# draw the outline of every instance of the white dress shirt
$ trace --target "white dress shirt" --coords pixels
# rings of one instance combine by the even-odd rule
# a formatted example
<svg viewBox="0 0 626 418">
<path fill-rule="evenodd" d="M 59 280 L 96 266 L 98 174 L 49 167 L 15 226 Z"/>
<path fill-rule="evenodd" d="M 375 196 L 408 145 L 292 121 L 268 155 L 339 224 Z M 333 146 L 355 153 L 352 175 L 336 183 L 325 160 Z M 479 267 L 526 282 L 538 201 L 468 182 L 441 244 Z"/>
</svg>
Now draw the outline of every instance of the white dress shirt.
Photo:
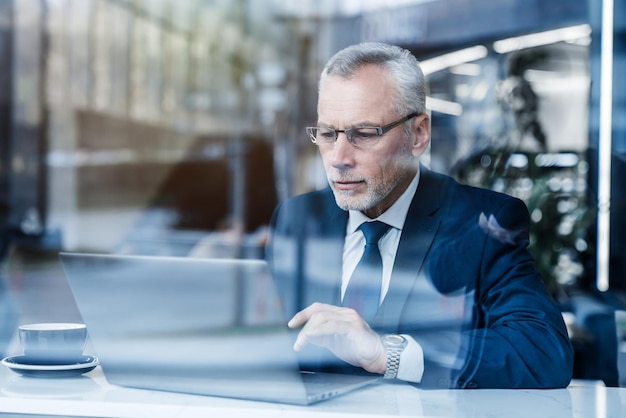
<svg viewBox="0 0 626 418">
<path fill-rule="evenodd" d="M 376 219 L 391 226 L 384 236 L 380 239 L 379 244 L 383 266 L 380 301 L 381 304 L 388 291 L 394 263 L 402 231 L 409 208 L 418 186 L 419 178 L 419 169 L 417 174 L 400 198 L 386 211 Z M 359 211 L 350 210 L 343 253 L 342 289 L 342 299 L 351 276 L 364 252 L 365 244 L 365 239 L 359 228 L 362 223 L 372 220 Z M 420 382 L 423 374 L 424 365 L 423 352 L 421 347 L 411 336 L 403 335 L 409 342 L 401 356 L 397 378 L 405 381 Z"/>
</svg>

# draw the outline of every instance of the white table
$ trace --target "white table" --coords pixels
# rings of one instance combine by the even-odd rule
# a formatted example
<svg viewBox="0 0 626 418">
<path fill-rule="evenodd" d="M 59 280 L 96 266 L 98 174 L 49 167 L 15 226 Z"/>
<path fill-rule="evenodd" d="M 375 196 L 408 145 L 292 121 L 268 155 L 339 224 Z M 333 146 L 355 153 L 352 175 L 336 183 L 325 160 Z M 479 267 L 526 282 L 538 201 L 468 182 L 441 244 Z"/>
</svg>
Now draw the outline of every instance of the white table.
<svg viewBox="0 0 626 418">
<path fill-rule="evenodd" d="M 335 418 L 365 416 L 480 417 L 585 417 L 626 417 L 626 388 L 607 388 L 596 382 L 574 382 L 568 389 L 550 390 L 423 390 L 405 384 L 383 382 L 331 400 L 305 407 L 126 388 L 108 384 L 100 367 L 80 377 L 51 379 L 45 378 L 24 377 L 0 365 L 0 413 L 14 413 L 93 417 L 251 417 L 315 417 L 326 416 Z"/>
</svg>

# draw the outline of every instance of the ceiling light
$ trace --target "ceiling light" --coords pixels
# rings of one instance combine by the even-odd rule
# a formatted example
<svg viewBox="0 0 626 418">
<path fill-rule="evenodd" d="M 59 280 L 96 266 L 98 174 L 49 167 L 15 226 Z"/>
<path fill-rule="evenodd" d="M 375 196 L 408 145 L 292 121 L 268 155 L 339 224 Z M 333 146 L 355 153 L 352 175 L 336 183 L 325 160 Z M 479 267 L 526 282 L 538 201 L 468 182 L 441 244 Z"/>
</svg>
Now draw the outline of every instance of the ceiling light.
<svg viewBox="0 0 626 418">
<path fill-rule="evenodd" d="M 458 103 L 428 96 L 426 99 L 426 107 L 432 111 L 457 116 L 461 115 L 463 111 L 462 105 Z"/>
<path fill-rule="evenodd" d="M 486 47 L 481 45 L 463 49 L 450 53 L 445 54 L 426 60 L 420 62 L 420 65 L 425 75 L 433 74 L 444 69 L 474 61 L 484 58 L 488 55 L 488 51 Z"/>
<path fill-rule="evenodd" d="M 526 35 L 505 39 L 494 42 L 493 47 L 494 51 L 502 54 L 518 50 L 545 45 L 552 44 L 563 41 L 574 41 L 581 38 L 589 37 L 591 33 L 591 27 L 587 24 L 580 25 Z"/>
</svg>

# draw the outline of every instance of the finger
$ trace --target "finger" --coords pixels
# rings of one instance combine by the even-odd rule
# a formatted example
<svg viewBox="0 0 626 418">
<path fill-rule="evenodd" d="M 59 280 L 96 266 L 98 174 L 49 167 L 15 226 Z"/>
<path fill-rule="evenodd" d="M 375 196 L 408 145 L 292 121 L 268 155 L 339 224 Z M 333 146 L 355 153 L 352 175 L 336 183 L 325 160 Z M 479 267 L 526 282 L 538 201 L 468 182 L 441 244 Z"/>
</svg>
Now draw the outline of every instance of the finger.
<svg viewBox="0 0 626 418">
<path fill-rule="evenodd" d="M 317 332 L 309 332 L 309 330 L 303 328 L 303 329 L 298 335 L 294 344 L 293 348 L 297 351 L 301 351 L 307 345 L 311 344 L 327 348 L 332 350 L 336 338 L 336 334 L 332 332 L 322 332 L 318 330 Z"/>
<path fill-rule="evenodd" d="M 309 321 L 311 317 L 320 312 L 331 308 L 331 305 L 322 304 L 322 303 L 315 302 L 297 313 L 291 318 L 287 324 L 289 328 L 296 328 L 301 326 Z"/>
<path fill-rule="evenodd" d="M 287 324 L 288 327 L 294 329 L 292 328 L 297 328 L 299 327 L 307 321 L 303 318 L 303 315 L 299 312 L 290 319 Z"/>
<path fill-rule="evenodd" d="M 303 309 L 305 310 L 300 311 L 293 316 L 288 322 L 287 324 L 289 328 L 297 328 L 305 324 L 309 319 L 311 315 L 307 310 L 308 308 Z"/>
<path fill-rule="evenodd" d="M 294 348 L 299 351 L 307 344 L 313 344 L 322 346 L 331 349 L 334 344 L 336 337 L 340 335 L 347 335 L 355 331 L 355 325 L 351 318 L 347 320 L 339 315 L 337 310 L 324 310 L 313 314 L 303 327 L 295 341 Z M 356 329 L 361 329 L 359 325 Z"/>
<path fill-rule="evenodd" d="M 300 332 L 297 337 L 294 343 L 293 348 L 296 352 L 298 352 L 302 350 L 308 344 L 306 336 L 305 336 Z"/>
<path fill-rule="evenodd" d="M 310 342 L 320 337 L 326 336 L 330 334 L 334 334 L 337 330 L 336 319 L 333 315 L 328 315 L 326 311 L 316 312 L 312 314 L 310 309 L 301 316 L 308 316 L 294 343 L 294 350 L 299 351 Z M 296 318 L 296 321 L 302 318 Z"/>
</svg>

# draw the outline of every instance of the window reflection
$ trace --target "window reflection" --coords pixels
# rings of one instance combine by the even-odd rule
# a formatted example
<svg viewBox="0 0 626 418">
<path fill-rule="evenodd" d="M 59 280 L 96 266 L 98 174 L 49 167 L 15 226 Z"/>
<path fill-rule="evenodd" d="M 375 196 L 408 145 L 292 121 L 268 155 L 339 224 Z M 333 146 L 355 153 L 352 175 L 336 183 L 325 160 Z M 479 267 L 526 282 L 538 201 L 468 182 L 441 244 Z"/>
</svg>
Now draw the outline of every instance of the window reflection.
<svg viewBox="0 0 626 418">
<path fill-rule="evenodd" d="M 479 53 L 472 58 L 437 66 L 430 74 L 434 142 L 429 157 L 431 168 L 455 175 L 459 180 L 518 196 L 527 203 L 532 218 L 531 247 L 552 295 L 561 297 L 572 289 L 593 288 L 595 281 L 595 157 L 593 137 L 598 95 L 591 87 L 597 80 L 594 50 L 598 32 L 585 2 L 563 2 L 562 9 L 542 17 L 533 32 L 574 27 L 576 34 L 546 45 L 533 44 L 519 50 L 503 49 L 501 41 L 518 36 L 495 25 L 493 33 L 477 32 L 478 12 L 496 21 L 502 6 L 495 3 L 476 5 L 476 14 L 468 17 L 466 31 L 457 41 L 443 40 L 433 28 L 455 29 L 446 20 L 455 8 L 440 2 L 401 2 L 382 11 L 369 1 L 360 8 L 324 2 L 328 9 L 318 13 L 318 2 L 304 2 L 298 10 L 284 2 L 56 0 L 19 0 L 0 12 L 9 23 L 0 33 L 3 75 L 0 79 L 0 168 L 3 217 L 7 225 L 6 292 L 17 295 L 17 305 L 7 309 L 27 318 L 77 316 L 56 258 L 57 250 L 69 250 L 200 257 L 262 258 L 268 223 L 274 206 L 287 196 L 326 185 L 315 149 L 307 141 L 302 129 L 315 120 L 316 79 L 324 59 L 343 44 L 381 36 L 409 47 L 424 63 L 469 48 Z M 623 130 L 616 129 L 616 173 L 623 167 Z M 613 248 L 620 248 L 624 221 L 618 216 L 613 221 Z M 47 305 L 45 313 L 28 302 L 52 293 L 57 303 Z M 623 275 L 623 260 L 612 257 L 613 278 Z M 624 207 L 618 183 L 613 208 Z M 574 324 L 587 342 L 583 322 Z M 625 287 L 619 279 L 613 279 L 616 288 Z"/>
</svg>

